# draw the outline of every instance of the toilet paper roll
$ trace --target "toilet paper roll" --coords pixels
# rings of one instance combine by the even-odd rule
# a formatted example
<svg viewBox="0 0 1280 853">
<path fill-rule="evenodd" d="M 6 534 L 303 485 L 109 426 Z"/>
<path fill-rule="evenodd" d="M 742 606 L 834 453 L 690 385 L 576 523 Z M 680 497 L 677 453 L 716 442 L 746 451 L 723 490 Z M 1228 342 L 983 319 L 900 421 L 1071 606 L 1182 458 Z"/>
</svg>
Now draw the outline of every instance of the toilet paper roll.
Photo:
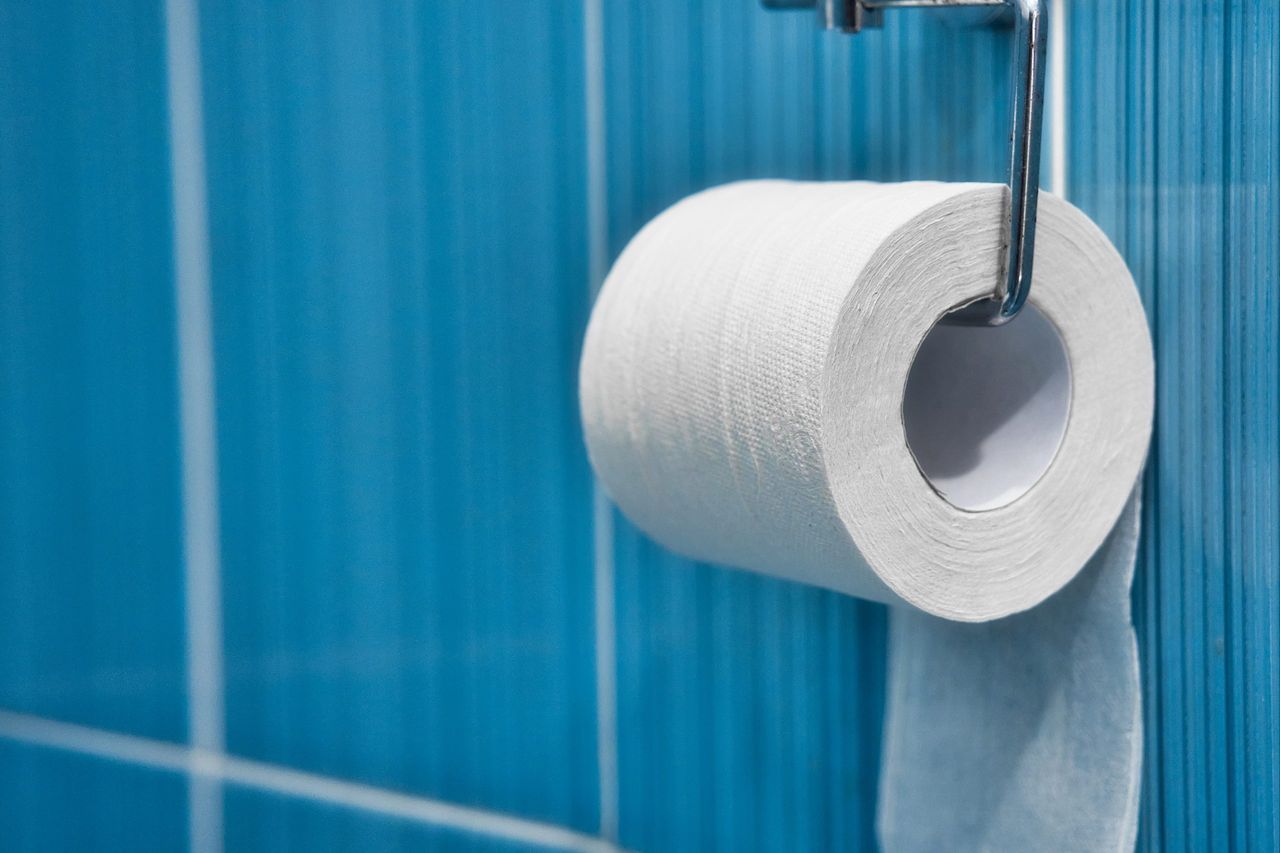
<svg viewBox="0 0 1280 853">
<path fill-rule="evenodd" d="M 1134 845 L 1141 750 L 1140 693 L 1128 595 L 1137 531 L 1136 498 L 1118 524 L 1146 457 L 1153 406 L 1153 353 L 1140 300 L 1120 256 L 1087 217 L 1056 197 L 1041 195 L 1032 299 L 1016 320 L 996 330 L 937 325 L 944 313 L 991 292 L 999 274 L 1006 189 L 990 185 L 755 182 L 722 186 L 685 199 L 644 227 L 618 259 L 593 310 L 581 361 L 582 422 L 591 461 L 606 491 L 634 523 L 659 542 L 689 557 L 802 581 L 893 605 L 879 817 L 879 837 L 887 850 L 1117 850 Z"/>
<path fill-rule="evenodd" d="M 624 251 L 604 285 L 588 326 L 581 367 L 581 411 L 590 458 L 603 486 L 630 519 L 659 542 L 689 557 L 781 576 L 957 620 L 984 621 L 1031 608 L 1065 585 L 1097 550 L 1119 516 L 1145 458 L 1151 424 L 1153 376 L 1151 346 L 1141 305 L 1124 263 L 1099 230 L 1075 208 L 1052 196 L 1041 196 L 1031 308 L 1003 329 L 932 329 L 944 312 L 992 292 L 1001 256 L 1003 188 L 989 185 L 756 182 L 721 186 L 681 201 L 645 227 Z"/>
</svg>

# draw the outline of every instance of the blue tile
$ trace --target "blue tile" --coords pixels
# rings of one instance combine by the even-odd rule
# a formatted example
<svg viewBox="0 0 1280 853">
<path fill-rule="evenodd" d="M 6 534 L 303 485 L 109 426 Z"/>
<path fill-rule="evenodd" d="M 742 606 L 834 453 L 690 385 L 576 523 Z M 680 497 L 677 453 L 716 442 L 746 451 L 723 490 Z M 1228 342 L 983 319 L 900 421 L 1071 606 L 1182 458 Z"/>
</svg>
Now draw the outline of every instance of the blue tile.
<svg viewBox="0 0 1280 853">
<path fill-rule="evenodd" d="M 493 836 L 469 833 L 454 829 L 423 824 L 381 814 L 314 801 L 291 798 L 270 792 L 227 786 L 224 796 L 224 849 L 249 853 L 253 851 L 320 853 L 359 850 L 368 853 L 420 853 L 522 853 L 535 850 L 555 853 L 555 848 L 534 847 Z"/>
<path fill-rule="evenodd" d="M 1135 589 L 1135 611 L 1143 668 L 1146 741 L 1140 850 L 1280 850 L 1276 805 L 1280 793 L 1280 471 L 1277 282 L 1280 278 L 1280 84 L 1280 10 L 1270 0 L 1242 0 L 1208 7 L 1192 2 L 1071 5 L 1070 195 L 1117 243 L 1134 273 L 1151 319 L 1157 357 L 1156 435 L 1145 483 L 1144 537 Z"/>
<path fill-rule="evenodd" d="M 0 568 L 0 707 L 180 740 L 185 734 L 179 467 L 162 9 L 154 2 L 5 3 L 0 10 Z"/>
<path fill-rule="evenodd" d="M 0 739 L 0 850 L 10 853 L 47 853 L 51 851 L 95 851 L 99 853 L 185 850 L 187 845 L 187 787 L 182 775 Z"/>
<path fill-rule="evenodd" d="M 628 528 L 619 541 L 619 708 L 623 844 L 640 850 L 858 850 L 871 845 L 883 685 L 883 609 L 797 585 L 678 560 Z"/>
<path fill-rule="evenodd" d="M 488 2 L 467 4 L 259 2 L 203 3 L 202 30 L 212 252 L 225 593 L 228 746 L 238 754 L 593 830 L 597 822 L 589 474 L 579 435 L 575 388 L 577 352 L 587 312 L 580 9 L 577 4 Z"/>
</svg>

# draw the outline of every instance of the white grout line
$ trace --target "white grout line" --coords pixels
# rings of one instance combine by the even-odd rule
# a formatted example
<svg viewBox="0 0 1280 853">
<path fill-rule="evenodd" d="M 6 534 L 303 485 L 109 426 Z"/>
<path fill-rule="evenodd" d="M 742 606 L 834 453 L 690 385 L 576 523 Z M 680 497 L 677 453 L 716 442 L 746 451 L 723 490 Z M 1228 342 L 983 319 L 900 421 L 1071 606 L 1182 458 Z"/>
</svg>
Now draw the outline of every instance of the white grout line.
<svg viewBox="0 0 1280 853">
<path fill-rule="evenodd" d="M 181 440 L 188 719 L 190 741 L 196 749 L 220 752 L 224 744 L 224 726 L 217 460 L 210 294 L 210 271 L 197 0 L 165 0 L 168 95 Z M 193 781 L 189 793 L 190 847 L 196 853 L 215 853 L 222 849 L 221 788 Z"/>
<path fill-rule="evenodd" d="M 91 728 L 8 711 L 0 711 L 0 737 L 19 742 L 111 759 L 150 768 L 184 773 L 188 768 L 189 749 L 180 745 Z"/>
<path fill-rule="evenodd" d="M 593 511 L 594 533 L 597 702 L 597 754 L 600 807 L 600 835 L 615 843 L 619 837 L 619 802 L 615 620 L 614 616 L 615 596 L 613 556 L 614 538 L 612 506 L 597 482 L 593 487 Z"/>
<path fill-rule="evenodd" d="M 1050 191 L 1065 199 L 1067 194 L 1067 82 L 1068 18 L 1066 12 L 1067 0 L 1053 0 L 1048 9 L 1050 29 L 1049 58 L 1048 74 L 1050 91 Z"/>
<path fill-rule="evenodd" d="M 0 737 L 21 743 L 72 752 L 164 771 L 189 774 L 220 789 L 226 783 L 296 798 L 356 809 L 430 826 L 447 828 L 541 847 L 586 853 L 617 853 L 618 847 L 598 838 L 554 825 L 299 771 L 276 765 L 233 757 L 217 752 L 0 710 Z"/>
<path fill-rule="evenodd" d="M 612 509 L 598 482 L 593 479 L 593 519 L 595 655 L 597 720 L 597 768 L 599 780 L 600 834 L 606 839 L 617 842 L 619 830 L 619 805 L 617 711 L 614 539 Z M 584 0 L 583 11 L 584 107 L 586 134 L 588 269 L 590 293 L 595 296 L 605 276 L 608 258 L 607 235 L 607 197 L 603 9 L 602 0 Z"/>
</svg>

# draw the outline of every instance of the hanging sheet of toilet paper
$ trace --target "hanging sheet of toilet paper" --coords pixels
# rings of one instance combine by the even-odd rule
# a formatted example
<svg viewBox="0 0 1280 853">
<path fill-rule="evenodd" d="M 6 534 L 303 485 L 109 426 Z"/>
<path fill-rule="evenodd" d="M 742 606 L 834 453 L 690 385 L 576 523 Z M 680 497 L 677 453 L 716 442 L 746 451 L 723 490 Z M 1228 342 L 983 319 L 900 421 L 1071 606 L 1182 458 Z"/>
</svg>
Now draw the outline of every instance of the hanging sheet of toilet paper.
<svg viewBox="0 0 1280 853">
<path fill-rule="evenodd" d="M 580 383 L 583 422 L 590 458 L 604 488 L 630 520 L 660 543 L 689 557 L 809 583 L 891 605 L 888 690 L 877 831 L 886 850 L 1122 850 L 1134 845 L 1141 755 L 1140 693 L 1128 595 L 1137 535 L 1136 485 L 1149 444 L 1154 367 L 1145 317 L 1130 275 L 1115 249 L 1084 215 L 1058 198 L 1041 196 L 1032 307 L 1006 327 L 1013 336 L 948 339 L 947 327 L 930 332 L 945 312 L 990 293 L 1000 268 L 1005 188 L 993 185 L 754 182 L 715 187 L 678 203 L 644 227 L 618 259 L 593 309 L 582 356 Z"/>
</svg>

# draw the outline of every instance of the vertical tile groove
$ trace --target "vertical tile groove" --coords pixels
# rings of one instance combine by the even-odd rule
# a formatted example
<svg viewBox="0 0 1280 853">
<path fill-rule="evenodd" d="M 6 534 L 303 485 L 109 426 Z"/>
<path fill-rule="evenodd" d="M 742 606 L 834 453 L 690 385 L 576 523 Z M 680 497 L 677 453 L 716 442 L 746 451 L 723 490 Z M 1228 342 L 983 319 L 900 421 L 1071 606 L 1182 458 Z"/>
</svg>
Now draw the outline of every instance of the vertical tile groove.
<svg viewBox="0 0 1280 853">
<path fill-rule="evenodd" d="M 1067 110 L 1068 43 L 1067 28 L 1069 19 L 1065 8 L 1069 0 L 1055 0 L 1048 6 L 1049 40 L 1049 77 L 1051 112 L 1049 125 L 1052 129 L 1050 140 L 1050 191 L 1065 199 L 1068 193 Z"/>
<path fill-rule="evenodd" d="M 611 505 L 593 475 L 592 486 L 593 510 L 593 564 L 597 729 L 597 766 L 599 790 L 599 832 L 605 838 L 615 842 L 618 837 L 619 792 L 618 783 L 616 640 L 613 519 Z M 608 261 L 607 227 L 606 116 L 603 45 L 604 34 L 602 0 L 584 0 L 583 17 L 584 99 L 589 289 L 593 298 L 604 280 Z"/>
<path fill-rule="evenodd" d="M 210 292 L 210 269 L 197 0 L 165 0 L 165 19 L 177 330 L 185 585 L 189 741 L 195 749 L 220 752 L 224 744 L 224 729 L 218 495 Z M 197 853 L 209 853 L 222 849 L 221 786 L 215 782 L 193 778 L 190 789 L 189 816 L 190 846 Z"/>
</svg>

